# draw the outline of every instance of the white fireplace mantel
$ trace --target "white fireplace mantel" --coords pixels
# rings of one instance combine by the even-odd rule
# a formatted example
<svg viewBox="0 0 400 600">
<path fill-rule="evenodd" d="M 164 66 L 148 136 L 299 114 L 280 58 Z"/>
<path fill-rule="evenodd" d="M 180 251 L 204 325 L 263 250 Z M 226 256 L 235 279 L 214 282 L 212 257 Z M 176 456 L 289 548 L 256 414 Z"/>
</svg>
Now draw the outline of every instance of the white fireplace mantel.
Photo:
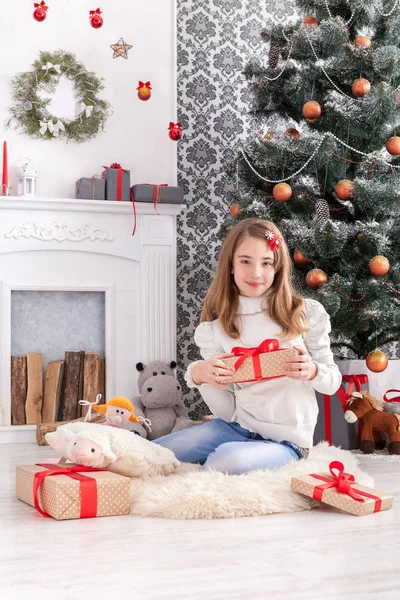
<svg viewBox="0 0 400 600">
<path fill-rule="evenodd" d="M 0 443 L 34 441 L 36 425 L 11 426 L 11 294 L 12 290 L 105 291 L 106 338 L 105 342 L 107 399 L 117 394 L 133 398 L 137 393 L 137 375 L 135 364 L 140 361 L 145 363 L 152 360 L 172 360 L 176 358 L 176 218 L 185 205 L 157 204 L 157 213 L 152 204 L 136 203 L 136 234 L 132 236 L 134 218 L 132 203 L 66 199 L 6 197 L 0 199 L 0 419 Z"/>
</svg>

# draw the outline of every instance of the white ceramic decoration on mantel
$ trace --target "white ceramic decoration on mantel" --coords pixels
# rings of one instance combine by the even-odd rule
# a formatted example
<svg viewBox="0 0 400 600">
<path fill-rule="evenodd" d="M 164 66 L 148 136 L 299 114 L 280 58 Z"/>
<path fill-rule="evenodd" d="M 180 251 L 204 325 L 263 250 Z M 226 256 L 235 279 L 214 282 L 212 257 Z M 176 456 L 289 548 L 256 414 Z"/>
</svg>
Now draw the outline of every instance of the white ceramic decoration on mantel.
<svg viewBox="0 0 400 600">
<path fill-rule="evenodd" d="M 137 222 L 136 234 L 132 236 L 133 214 L 132 203 L 71 199 L 9 197 L 0 197 L 0 414 L 3 413 L 3 423 L 0 427 L 0 443 L 26 442 L 35 440 L 36 425 L 11 426 L 11 306 L 13 290 L 50 291 L 100 291 L 105 293 L 105 346 L 107 398 L 119 394 L 129 397 L 137 396 L 137 378 L 136 363 L 154 360 L 176 360 L 176 217 L 184 209 L 184 205 L 160 204 L 155 212 L 152 204 L 140 203 L 136 206 Z"/>
</svg>

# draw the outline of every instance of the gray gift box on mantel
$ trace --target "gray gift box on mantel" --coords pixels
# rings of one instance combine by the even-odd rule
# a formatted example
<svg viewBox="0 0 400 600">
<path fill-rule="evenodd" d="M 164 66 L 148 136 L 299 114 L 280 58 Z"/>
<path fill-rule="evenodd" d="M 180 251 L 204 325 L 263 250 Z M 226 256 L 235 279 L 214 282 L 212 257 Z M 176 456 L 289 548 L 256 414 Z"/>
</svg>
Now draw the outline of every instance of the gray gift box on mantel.
<svg viewBox="0 0 400 600">
<path fill-rule="evenodd" d="M 115 201 L 130 201 L 130 171 L 125 169 L 111 168 L 112 167 L 104 169 L 103 173 L 103 177 L 105 180 L 105 194 L 106 200 Z M 119 198 L 118 196 L 118 178 L 121 177 L 121 193 Z"/>
<path fill-rule="evenodd" d="M 344 412 L 341 401 L 337 393 L 331 395 L 329 404 L 330 408 L 331 427 L 332 441 L 332 445 L 340 447 L 347 450 L 359 449 L 359 422 L 357 421 L 353 424 L 348 424 L 344 417 Z M 325 408 L 324 395 L 316 392 L 319 411 L 317 423 L 314 433 L 314 445 L 326 440 L 325 413 Z M 347 393 L 349 384 L 342 381 L 342 387 Z M 368 384 L 363 382 L 362 387 L 362 391 L 368 391 Z M 354 386 L 354 391 L 357 389 Z"/>
<path fill-rule="evenodd" d="M 105 200 L 105 180 L 99 177 L 81 177 L 76 183 L 76 199 L 84 199 L 101 200 Z"/>
<path fill-rule="evenodd" d="M 156 203 L 171 204 L 184 204 L 184 195 L 183 188 L 175 186 L 153 184 L 138 184 L 132 186 L 132 191 L 135 202 L 139 202 L 154 203 L 154 198 L 156 197 Z"/>
</svg>

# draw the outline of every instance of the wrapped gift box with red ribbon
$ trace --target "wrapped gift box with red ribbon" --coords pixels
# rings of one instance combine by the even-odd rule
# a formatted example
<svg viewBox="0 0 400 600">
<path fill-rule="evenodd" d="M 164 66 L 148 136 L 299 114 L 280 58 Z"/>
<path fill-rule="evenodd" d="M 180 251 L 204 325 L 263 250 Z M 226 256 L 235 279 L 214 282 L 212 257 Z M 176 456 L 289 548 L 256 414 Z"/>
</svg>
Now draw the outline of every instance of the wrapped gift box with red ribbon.
<svg viewBox="0 0 400 600">
<path fill-rule="evenodd" d="M 130 171 L 122 168 L 120 164 L 116 163 L 112 163 L 109 167 L 103 167 L 105 170 L 102 175 L 106 182 L 105 195 L 106 200 L 115 201 L 130 201 Z"/>
<path fill-rule="evenodd" d="M 284 376 L 282 366 L 288 358 L 292 358 L 299 353 L 293 348 L 279 348 L 279 341 L 276 339 L 266 339 L 256 348 L 235 347 L 230 351 L 236 356 L 222 360 L 228 366 L 237 372 L 233 379 L 234 383 L 241 383 L 265 380 Z"/>
<path fill-rule="evenodd" d="M 52 517 L 57 520 L 85 518 L 100 516 L 125 515 L 130 513 L 130 490 L 131 482 L 130 478 L 115 474 L 103 469 L 96 469 L 79 465 L 70 465 L 63 467 L 53 464 L 44 463 L 35 465 L 17 466 L 16 471 L 16 494 L 19 499 L 36 508 L 43 516 Z"/>
<path fill-rule="evenodd" d="M 184 204 L 184 196 L 182 188 L 175 186 L 170 186 L 167 184 L 138 184 L 131 187 L 134 199 L 137 202 L 153 203 L 155 209 L 158 203 L 180 204 Z"/>
<path fill-rule="evenodd" d="M 335 394 L 331 396 L 316 393 L 319 410 L 318 419 L 314 434 L 314 446 L 321 441 L 326 441 L 330 444 L 351 450 L 359 448 L 359 443 L 362 426 L 361 420 L 353 424 L 347 423 L 344 417 L 347 401 L 354 391 L 366 390 L 368 385 L 368 376 L 365 374 L 351 374 L 342 376 L 342 384 Z"/>
<path fill-rule="evenodd" d="M 76 183 L 76 198 L 79 199 L 105 200 L 105 180 L 96 176 L 90 177 L 83 177 L 79 179 Z"/>
<path fill-rule="evenodd" d="M 354 515 L 360 516 L 390 509 L 393 504 L 393 496 L 388 494 L 378 492 L 371 488 L 363 486 L 356 482 L 353 475 L 344 472 L 344 465 L 339 461 L 334 461 L 329 464 L 330 474 L 313 474 L 292 478 L 291 485 L 292 490 Z"/>
</svg>

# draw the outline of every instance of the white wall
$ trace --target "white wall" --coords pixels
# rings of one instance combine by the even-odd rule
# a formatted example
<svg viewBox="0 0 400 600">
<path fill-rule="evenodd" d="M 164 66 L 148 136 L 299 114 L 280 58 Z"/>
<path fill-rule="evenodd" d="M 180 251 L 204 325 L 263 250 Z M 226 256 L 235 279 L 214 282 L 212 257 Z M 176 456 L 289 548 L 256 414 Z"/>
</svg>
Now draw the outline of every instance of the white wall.
<svg viewBox="0 0 400 600">
<path fill-rule="evenodd" d="M 19 158 L 30 157 L 39 171 L 38 196 L 74 198 L 76 178 L 101 173 L 101 166 L 116 162 L 131 170 L 131 183 L 176 183 L 176 143 L 169 139 L 167 129 L 170 121 L 176 120 L 175 11 L 175 0 L 47 0 L 49 10 L 45 21 L 39 24 L 32 18 L 33 4 L 30 0 L 12 0 L 0 22 L 0 109 L 1 139 L 7 140 L 8 148 L 10 183 L 14 188 L 17 168 L 11 164 Z M 29 70 L 41 51 L 54 51 L 59 49 L 71 52 L 84 64 L 86 69 L 104 78 L 105 89 L 100 95 L 112 105 L 113 115 L 107 120 L 105 132 L 88 142 L 79 144 L 56 140 L 37 140 L 15 131 L 5 129 L 11 101 L 10 81 L 15 74 Z M 128 53 L 128 60 L 121 58 L 113 59 L 110 45 L 116 43 L 121 36 L 134 47 Z M 153 90 L 151 99 L 146 102 L 138 100 L 136 89 L 138 80 L 151 81 Z M 103 10 L 104 26 L 97 31 L 90 26 L 88 14 L 98 6 Z M 69 111 L 75 103 L 62 97 L 58 103 L 60 111 Z"/>
</svg>

